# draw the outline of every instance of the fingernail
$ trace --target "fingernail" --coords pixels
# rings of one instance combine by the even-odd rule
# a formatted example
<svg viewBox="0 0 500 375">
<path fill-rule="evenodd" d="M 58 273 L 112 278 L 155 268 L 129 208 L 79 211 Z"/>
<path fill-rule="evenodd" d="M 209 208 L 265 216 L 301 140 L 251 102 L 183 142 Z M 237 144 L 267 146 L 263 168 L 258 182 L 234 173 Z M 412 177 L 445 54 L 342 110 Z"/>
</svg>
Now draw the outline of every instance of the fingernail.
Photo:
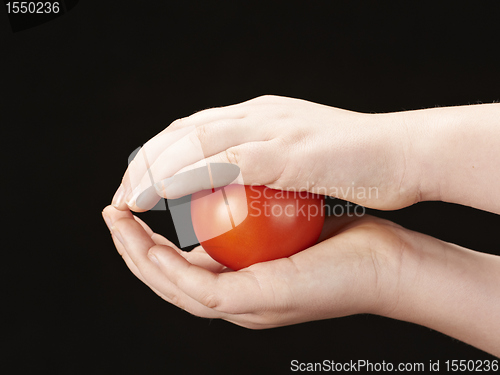
<svg viewBox="0 0 500 375">
<path fill-rule="evenodd" d="M 148 258 L 154 263 L 159 266 L 160 266 L 160 264 L 157 258 L 154 254 L 150 253 L 148 253 Z"/>
<path fill-rule="evenodd" d="M 129 207 L 132 207 L 135 203 L 137 199 L 141 192 L 140 188 L 142 187 L 138 186 L 132 191 L 132 194 L 130 194 L 131 198 L 125 202 Z"/>
<path fill-rule="evenodd" d="M 123 244 L 124 244 L 124 240 L 122 235 L 118 229 L 116 227 L 112 226 L 111 227 L 111 233 Z"/>
<path fill-rule="evenodd" d="M 112 223 L 111 220 L 108 215 L 107 215 L 103 212 L 102 211 L 102 215 L 105 222 L 108 228 L 109 229 L 111 230 Z"/>
<path fill-rule="evenodd" d="M 152 186 L 151 186 L 145 190 L 140 194 L 138 196 L 136 200 L 135 205 L 140 208 L 146 210 L 148 210 L 154 207 L 160 198 L 156 192 L 156 189 Z"/>
<path fill-rule="evenodd" d="M 115 194 L 112 200 L 112 205 L 117 208 L 123 203 L 125 193 L 125 189 L 123 185 L 121 183 Z"/>
</svg>

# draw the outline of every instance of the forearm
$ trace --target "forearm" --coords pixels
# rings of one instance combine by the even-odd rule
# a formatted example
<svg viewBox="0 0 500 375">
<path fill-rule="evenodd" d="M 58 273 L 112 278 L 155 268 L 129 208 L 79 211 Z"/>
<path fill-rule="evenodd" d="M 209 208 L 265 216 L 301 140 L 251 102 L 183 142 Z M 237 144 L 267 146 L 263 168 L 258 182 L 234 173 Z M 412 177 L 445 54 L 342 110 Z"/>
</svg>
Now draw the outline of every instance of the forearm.
<svg viewBox="0 0 500 375">
<path fill-rule="evenodd" d="M 431 328 L 500 357 L 500 257 L 473 251 L 417 233 L 410 233 L 411 243 L 418 244 L 404 250 L 399 278 L 396 307 L 385 315 L 389 317 L 422 325 Z"/>
<path fill-rule="evenodd" d="M 500 198 L 498 192 L 500 181 L 500 103 L 491 104 L 436 108 L 395 113 L 394 117 L 405 130 L 408 137 L 408 152 L 411 165 L 418 181 L 421 200 L 438 200 L 465 205 L 500 214 Z"/>
</svg>

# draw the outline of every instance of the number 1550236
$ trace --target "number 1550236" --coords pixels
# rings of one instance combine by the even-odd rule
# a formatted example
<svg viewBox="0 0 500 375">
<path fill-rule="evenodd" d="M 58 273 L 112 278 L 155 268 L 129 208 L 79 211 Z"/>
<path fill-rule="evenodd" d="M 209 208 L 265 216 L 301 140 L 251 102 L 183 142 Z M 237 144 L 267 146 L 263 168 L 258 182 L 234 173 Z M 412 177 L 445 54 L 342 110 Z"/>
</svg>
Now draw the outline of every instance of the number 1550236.
<svg viewBox="0 0 500 375">
<path fill-rule="evenodd" d="M 59 13 L 60 11 L 60 6 L 59 2 L 6 2 L 7 12 L 10 14 L 36 14 Z"/>
</svg>

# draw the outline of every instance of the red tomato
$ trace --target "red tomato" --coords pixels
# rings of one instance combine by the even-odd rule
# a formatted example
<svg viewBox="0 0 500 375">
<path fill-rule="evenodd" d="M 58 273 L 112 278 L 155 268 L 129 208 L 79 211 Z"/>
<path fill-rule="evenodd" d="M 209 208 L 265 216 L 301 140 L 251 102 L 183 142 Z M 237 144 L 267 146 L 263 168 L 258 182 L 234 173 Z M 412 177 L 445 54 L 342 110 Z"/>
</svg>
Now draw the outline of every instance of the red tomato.
<svg viewBox="0 0 500 375">
<path fill-rule="evenodd" d="M 228 185 L 222 188 L 201 191 L 192 195 L 191 202 L 191 211 L 194 230 L 201 245 L 210 256 L 220 263 L 234 270 L 238 270 L 256 263 L 290 256 L 315 244 L 319 237 L 324 221 L 324 196 L 303 192 L 293 192 L 277 190 L 261 186 Z"/>
</svg>

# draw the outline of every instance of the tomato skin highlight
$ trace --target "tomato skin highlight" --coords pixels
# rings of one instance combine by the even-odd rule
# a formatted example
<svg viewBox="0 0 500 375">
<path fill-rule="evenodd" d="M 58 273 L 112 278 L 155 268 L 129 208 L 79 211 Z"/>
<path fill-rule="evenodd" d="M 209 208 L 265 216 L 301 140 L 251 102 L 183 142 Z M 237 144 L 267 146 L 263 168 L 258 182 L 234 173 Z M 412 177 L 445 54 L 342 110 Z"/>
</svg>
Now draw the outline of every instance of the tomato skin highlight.
<svg viewBox="0 0 500 375">
<path fill-rule="evenodd" d="M 324 223 L 324 196 L 305 192 L 293 192 L 277 190 L 262 186 L 244 186 L 246 201 L 242 195 L 242 185 L 229 185 L 222 188 L 201 191 L 192 195 L 191 202 L 191 212 L 193 227 L 201 245 L 212 258 L 233 270 L 238 270 L 256 263 L 287 257 L 312 246 L 317 242 Z M 215 237 L 209 234 L 218 233 Z"/>
</svg>

